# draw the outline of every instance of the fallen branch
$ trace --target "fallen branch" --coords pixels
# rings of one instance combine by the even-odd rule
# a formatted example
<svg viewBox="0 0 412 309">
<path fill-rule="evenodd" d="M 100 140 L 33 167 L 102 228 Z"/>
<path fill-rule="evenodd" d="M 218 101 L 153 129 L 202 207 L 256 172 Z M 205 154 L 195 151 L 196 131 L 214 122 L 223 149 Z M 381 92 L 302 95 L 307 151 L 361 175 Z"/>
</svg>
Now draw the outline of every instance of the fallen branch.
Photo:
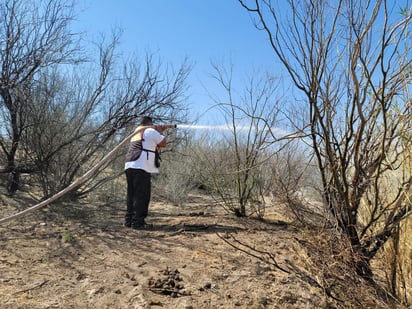
<svg viewBox="0 0 412 309">
<path fill-rule="evenodd" d="M 231 234 L 227 234 L 223 236 L 217 232 L 216 234 L 218 237 L 233 248 L 242 252 L 259 260 L 274 266 L 276 268 L 288 274 L 291 274 L 291 271 L 280 265 L 276 260 L 273 254 L 269 252 L 260 250 L 242 242 L 237 239 Z M 228 238 L 232 238 L 232 241 L 229 241 Z"/>
<path fill-rule="evenodd" d="M 17 219 L 32 212 L 45 206 L 55 201 L 67 193 L 83 184 L 97 172 L 103 165 L 107 163 L 118 150 L 128 142 L 128 140 L 136 134 L 145 129 L 152 126 L 144 126 L 135 131 L 128 136 L 122 141 L 111 151 L 99 162 L 87 172 L 67 187 L 49 198 L 33 206 L 11 216 L 0 219 L 0 225 L 6 222 Z"/>
<path fill-rule="evenodd" d="M 48 280 L 44 280 L 44 281 L 31 287 L 27 288 L 23 290 L 18 291 L 13 293 L 13 295 L 15 295 L 20 293 L 24 293 L 35 289 L 40 288 L 44 285 L 50 281 Z"/>
</svg>

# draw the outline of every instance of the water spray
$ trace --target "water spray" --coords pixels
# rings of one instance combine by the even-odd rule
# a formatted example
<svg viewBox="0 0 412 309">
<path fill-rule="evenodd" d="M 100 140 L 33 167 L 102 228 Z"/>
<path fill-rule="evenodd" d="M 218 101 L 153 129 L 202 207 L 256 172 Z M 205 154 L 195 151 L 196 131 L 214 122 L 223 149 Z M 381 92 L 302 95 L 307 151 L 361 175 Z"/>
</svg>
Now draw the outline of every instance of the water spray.
<svg viewBox="0 0 412 309">
<path fill-rule="evenodd" d="M 171 128 L 185 129 L 196 130 L 202 130 L 213 129 L 223 127 L 221 126 L 202 125 L 180 124 L 161 124 L 159 125 L 155 125 L 154 127 L 159 129 L 163 131 L 164 130 Z"/>
<path fill-rule="evenodd" d="M 179 128 L 183 129 L 200 130 L 221 130 L 228 129 L 228 126 L 226 125 L 194 125 L 184 124 L 180 124 L 176 127 Z"/>
</svg>

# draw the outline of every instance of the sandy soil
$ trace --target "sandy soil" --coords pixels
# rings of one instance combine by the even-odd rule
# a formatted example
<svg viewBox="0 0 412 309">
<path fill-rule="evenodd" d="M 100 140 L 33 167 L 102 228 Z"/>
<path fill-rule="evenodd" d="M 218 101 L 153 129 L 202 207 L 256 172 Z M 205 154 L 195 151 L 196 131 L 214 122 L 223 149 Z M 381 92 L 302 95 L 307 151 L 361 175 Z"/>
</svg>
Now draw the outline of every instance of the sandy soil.
<svg viewBox="0 0 412 309">
<path fill-rule="evenodd" d="M 190 308 L 384 308 L 367 285 L 359 279 L 348 274 L 340 262 L 338 256 L 328 252 L 328 260 L 323 261 L 322 252 L 333 249 L 330 240 L 325 237 L 305 232 L 291 223 L 276 206 L 267 210 L 269 214 L 265 221 L 235 217 L 226 213 L 205 196 L 194 195 L 187 205 L 180 207 L 153 200 L 149 220 L 156 227 L 151 231 L 140 231 L 122 227 L 124 207 L 122 202 L 99 205 L 84 204 L 80 205 L 66 204 L 50 207 L 19 220 L 0 226 L 0 308 Z M 3 197 L 0 212 L 1 217 L 16 211 L 11 202 Z"/>
</svg>

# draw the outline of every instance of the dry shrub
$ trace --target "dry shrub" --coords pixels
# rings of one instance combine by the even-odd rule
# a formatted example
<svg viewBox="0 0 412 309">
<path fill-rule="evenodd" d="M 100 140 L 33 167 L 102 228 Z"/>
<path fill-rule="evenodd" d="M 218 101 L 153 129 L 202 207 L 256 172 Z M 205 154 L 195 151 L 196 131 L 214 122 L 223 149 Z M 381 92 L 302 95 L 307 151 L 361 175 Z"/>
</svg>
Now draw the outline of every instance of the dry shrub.
<svg viewBox="0 0 412 309">
<path fill-rule="evenodd" d="M 384 282 L 388 289 L 400 302 L 406 308 L 412 304 L 412 240 L 410 236 L 412 232 L 412 219 L 410 218 L 402 222 L 390 241 L 385 246 L 374 263 L 374 267 L 377 273 L 381 273 L 384 278 Z"/>
<path fill-rule="evenodd" d="M 226 141 L 222 143 L 223 136 L 218 134 L 216 135 L 206 134 L 196 143 L 192 144 L 190 155 L 193 159 L 191 167 L 191 173 L 197 175 L 197 182 L 203 186 L 212 197 L 216 203 L 228 212 L 241 215 L 241 207 L 247 204 L 248 200 L 240 201 L 241 197 L 238 188 L 245 182 L 239 183 L 239 166 L 236 165 L 235 158 L 235 154 L 232 143 Z"/>
<path fill-rule="evenodd" d="M 222 235 L 221 239 L 235 248 L 267 264 L 272 269 L 277 270 L 276 275 L 273 279 L 283 284 L 283 288 L 275 295 L 273 300 L 280 308 L 289 304 L 295 304 L 289 308 L 297 308 L 298 304 L 306 304 L 306 309 L 309 302 L 311 308 L 331 308 L 342 309 L 375 308 L 379 309 L 396 308 L 397 304 L 382 288 L 373 282 L 364 279 L 356 273 L 355 266 L 356 262 L 356 256 L 350 248 L 350 243 L 338 231 L 331 229 L 297 228 L 292 240 L 287 236 L 287 249 L 294 254 L 281 254 L 282 242 L 281 233 L 274 242 L 273 235 L 268 234 L 267 242 L 256 244 L 250 239 L 245 238 L 240 235 Z M 290 288 L 285 289 L 288 284 Z"/>
<path fill-rule="evenodd" d="M 295 272 L 303 278 L 322 288 L 328 300 L 329 308 L 388 308 L 388 305 L 395 308 L 395 301 L 389 297 L 385 291 L 377 285 L 360 277 L 355 271 L 356 257 L 350 248 L 350 243 L 335 230 L 310 230 L 306 229 L 301 232 L 302 237 L 297 240 L 298 246 L 295 251 L 299 253 L 299 260 L 293 261 L 294 268 Z"/>
<path fill-rule="evenodd" d="M 301 144 L 297 142 L 290 142 L 282 148 L 282 151 L 278 152 L 272 159 L 266 171 L 266 191 L 272 198 L 272 204 L 281 204 L 286 206 L 290 213 L 294 218 L 294 220 L 304 225 L 315 226 L 324 225 L 327 214 L 323 205 L 321 197 L 318 192 L 319 191 L 320 181 L 319 173 L 311 162 L 310 157 L 310 151 Z"/>
<path fill-rule="evenodd" d="M 160 176 L 153 176 L 153 189 L 156 194 L 165 198 L 169 201 L 179 206 L 185 203 L 191 190 L 197 185 L 196 176 L 193 172 L 193 160 L 191 157 L 178 153 L 166 153 L 162 155 Z"/>
<path fill-rule="evenodd" d="M 412 305 L 412 240 L 410 236 L 412 232 L 412 219 L 410 216 L 397 224 L 393 230 L 389 239 L 371 262 L 374 273 L 383 278 L 382 283 L 385 287 L 385 290 L 398 300 L 401 306 L 407 307 Z M 393 202 L 397 197 L 398 192 L 397 189 L 405 185 L 405 178 L 409 176 L 412 170 L 412 161 L 408 151 L 402 151 L 403 160 L 400 165 L 387 173 L 386 176 L 380 179 L 379 186 L 380 194 L 379 196 L 381 205 L 390 205 L 373 224 L 375 230 L 381 229 L 390 215 L 390 211 L 396 207 Z M 359 216 L 361 224 L 368 224 L 374 210 L 369 207 L 369 201 L 376 198 L 375 192 L 371 192 L 367 197 L 362 200 Z M 405 192 L 405 204 L 410 203 L 412 196 L 412 192 Z"/>
</svg>

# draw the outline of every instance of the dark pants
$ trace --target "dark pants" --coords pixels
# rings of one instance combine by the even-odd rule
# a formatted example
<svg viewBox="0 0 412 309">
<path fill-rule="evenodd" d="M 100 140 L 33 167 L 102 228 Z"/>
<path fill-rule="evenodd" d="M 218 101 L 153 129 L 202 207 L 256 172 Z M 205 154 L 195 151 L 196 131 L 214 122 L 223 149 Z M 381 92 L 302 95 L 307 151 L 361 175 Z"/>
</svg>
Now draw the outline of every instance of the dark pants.
<svg viewBox="0 0 412 309">
<path fill-rule="evenodd" d="M 128 169 L 125 171 L 127 180 L 127 208 L 125 218 L 125 225 L 137 226 L 141 225 L 145 223 L 144 219 L 147 217 L 148 211 L 151 195 L 151 174 L 143 170 L 139 169 Z"/>
</svg>

